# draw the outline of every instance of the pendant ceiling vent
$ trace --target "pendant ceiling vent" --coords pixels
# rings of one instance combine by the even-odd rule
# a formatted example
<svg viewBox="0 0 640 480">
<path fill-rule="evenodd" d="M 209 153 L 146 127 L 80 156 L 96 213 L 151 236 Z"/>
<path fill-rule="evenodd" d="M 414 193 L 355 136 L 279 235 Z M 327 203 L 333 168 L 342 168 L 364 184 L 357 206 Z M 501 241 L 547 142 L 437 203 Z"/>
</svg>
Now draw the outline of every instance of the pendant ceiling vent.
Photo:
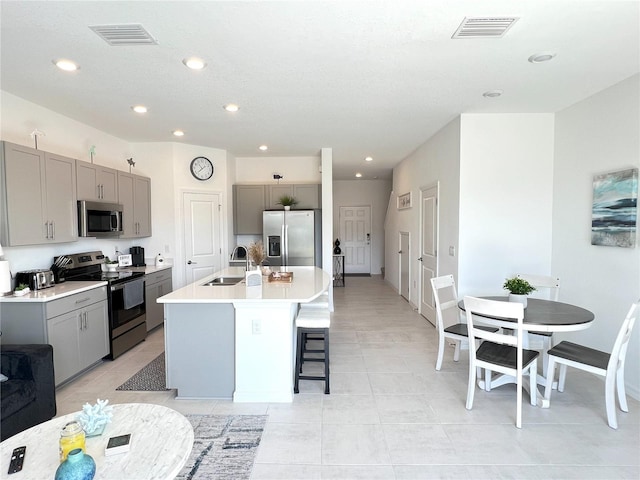
<svg viewBox="0 0 640 480">
<path fill-rule="evenodd" d="M 512 27 L 519 17 L 466 17 L 451 38 L 457 39 L 464 38 L 498 38 L 503 37 L 508 30 Z"/>
<path fill-rule="evenodd" d="M 124 24 L 122 25 L 101 25 L 89 26 L 95 33 L 112 46 L 127 46 L 150 45 L 157 45 L 157 41 L 149 34 L 141 24 Z"/>
</svg>

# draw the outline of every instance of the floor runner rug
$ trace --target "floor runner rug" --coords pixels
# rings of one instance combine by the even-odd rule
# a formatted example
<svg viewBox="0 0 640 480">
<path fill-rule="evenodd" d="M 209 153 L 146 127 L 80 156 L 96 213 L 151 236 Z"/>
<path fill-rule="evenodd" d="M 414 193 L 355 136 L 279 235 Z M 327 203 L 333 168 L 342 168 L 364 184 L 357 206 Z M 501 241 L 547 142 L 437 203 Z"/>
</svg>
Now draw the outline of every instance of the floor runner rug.
<svg viewBox="0 0 640 480">
<path fill-rule="evenodd" d="M 168 390 L 166 387 L 165 360 L 164 352 L 157 357 L 117 388 L 115 390 L 136 391 L 163 391 Z"/>
<path fill-rule="evenodd" d="M 190 421 L 194 429 L 194 445 L 190 456 L 181 472 L 177 476 L 175 480 L 249 480 L 257 451 L 267 418 L 267 415 L 202 415 L 186 414 L 186 418 Z"/>
</svg>

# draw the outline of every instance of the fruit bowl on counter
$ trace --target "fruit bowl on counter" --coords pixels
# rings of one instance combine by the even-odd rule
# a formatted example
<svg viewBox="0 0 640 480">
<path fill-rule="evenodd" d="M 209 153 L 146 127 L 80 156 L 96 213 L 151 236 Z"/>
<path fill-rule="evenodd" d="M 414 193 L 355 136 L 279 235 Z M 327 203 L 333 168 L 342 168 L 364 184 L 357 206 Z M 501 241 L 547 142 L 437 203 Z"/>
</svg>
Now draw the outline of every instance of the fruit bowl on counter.
<svg viewBox="0 0 640 480">
<path fill-rule="evenodd" d="M 105 263 L 101 264 L 101 268 L 102 272 L 109 273 L 111 273 L 116 272 L 117 266 L 118 268 L 118 264 L 117 262 L 115 263 Z"/>
</svg>

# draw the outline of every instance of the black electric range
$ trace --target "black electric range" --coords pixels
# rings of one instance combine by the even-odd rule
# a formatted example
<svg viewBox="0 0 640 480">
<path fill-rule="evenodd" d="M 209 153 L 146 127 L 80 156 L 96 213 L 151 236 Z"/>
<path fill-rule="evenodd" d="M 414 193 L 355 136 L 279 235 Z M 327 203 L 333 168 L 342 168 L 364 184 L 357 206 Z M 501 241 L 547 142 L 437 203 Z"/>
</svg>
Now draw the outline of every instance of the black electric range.
<svg viewBox="0 0 640 480">
<path fill-rule="evenodd" d="M 146 338 L 146 316 L 144 278 L 145 273 L 130 270 L 125 268 L 112 272 L 103 272 L 102 267 L 106 258 L 101 251 L 96 251 L 67 255 L 70 260 L 65 267 L 64 277 L 66 281 L 108 281 L 107 295 L 109 316 L 110 358 L 114 359 L 142 341 Z"/>
</svg>

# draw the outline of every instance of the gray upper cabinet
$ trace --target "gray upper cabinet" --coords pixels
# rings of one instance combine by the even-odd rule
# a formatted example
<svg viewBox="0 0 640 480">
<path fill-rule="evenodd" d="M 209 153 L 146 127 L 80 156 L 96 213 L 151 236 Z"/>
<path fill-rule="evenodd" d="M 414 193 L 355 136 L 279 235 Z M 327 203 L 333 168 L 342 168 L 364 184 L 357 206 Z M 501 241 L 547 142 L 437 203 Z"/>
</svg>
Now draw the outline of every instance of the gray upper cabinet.
<svg viewBox="0 0 640 480">
<path fill-rule="evenodd" d="M 151 236 L 151 197 L 150 178 L 118 171 L 118 202 L 123 205 L 123 233 L 122 238 L 135 238 Z"/>
<path fill-rule="evenodd" d="M 279 199 L 284 195 L 293 196 L 293 185 L 289 184 L 279 184 L 275 185 L 266 185 L 267 190 L 268 200 L 267 205 L 267 209 L 283 209 L 282 205 L 278 204 Z"/>
<path fill-rule="evenodd" d="M 234 213 L 234 234 L 262 234 L 262 213 L 265 209 L 265 185 L 233 185 L 233 191 Z"/>
<path fill-rule="evenodd" d="M 3 141 L 0 162 L 0 196 L 2 203 L 0 210 L 0 243 L 10 246 L 30 245 L 69 242 L 77 240 L 77 220 L 76 169 L 75 160 Z"/>
<path fill-rule="evenodd" d="M 77 194 L 78 200 L 82 200 L 103 201 L 112 203 L 116 203 L 118 198 L 117 181 L 118 172 L 114 169 L 77 160 L 76 162 L 77 178 Z"/>
<path fill-rule="evenodd" d="M 294 208 L 297 209 L 316 209 L 321 208 L 321 199 L 320 201 L 321 190 L 319 184 L 277 184 L 277 185 L 267 185 L 268 195 L 268 209 L 283 209 L 282 205 L 278 204 L 279 198 L 285 195 L 293 196 L 298 202 Z"/>
<path fill-rule="evenodd" d="M 299 203 L 294 207 L 297 209 L 317 209 L 321 208 L 321 189 L 319 184 L 298 184 L 293 186 L 293 196 Z"/>
</svg>

